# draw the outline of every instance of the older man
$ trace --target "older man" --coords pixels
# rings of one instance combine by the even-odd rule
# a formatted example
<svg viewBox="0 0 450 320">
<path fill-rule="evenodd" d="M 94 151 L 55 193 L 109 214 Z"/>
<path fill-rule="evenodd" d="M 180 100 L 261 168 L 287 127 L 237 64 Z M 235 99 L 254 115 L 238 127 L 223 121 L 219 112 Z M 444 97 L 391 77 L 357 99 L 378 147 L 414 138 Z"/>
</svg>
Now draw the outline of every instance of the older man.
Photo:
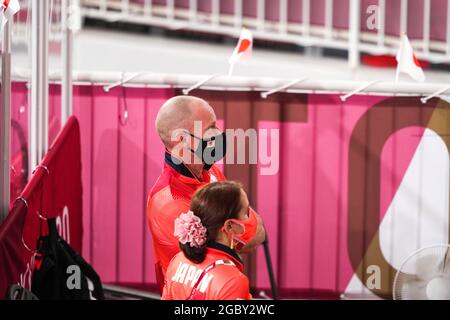
<svg viewBox="0 0 450 320">
<path fill-rule="evenodd" d="M 168 100 L 160 109 L 155 122 L 157 131 L 165 147 L 165 161 L 162 173 L 149 193 L 147 204 L 147 220 L 153 239 L 156 272 L 158 285 L 162 291 L 166 270 L 172 257 L 180 251 L 178 242 L 174 235 L 174 221 L 182 213 L 188 211 L 193 193 L 200 187 L 210 182 L 225 180 L 224 174 L 213 163 L 224 156 L 226 149 L 226 142 L 225 135 L 216 126 L 216 116 L 211 106 L 202 99 L 190 96 L 177 96 Z M 238 251 L 242 253 L 250 252 L 265 240 L 265 233 L 261 218 L 256 214 L 258 223 L 256 235 L 243 247 Z"/>
</svg>

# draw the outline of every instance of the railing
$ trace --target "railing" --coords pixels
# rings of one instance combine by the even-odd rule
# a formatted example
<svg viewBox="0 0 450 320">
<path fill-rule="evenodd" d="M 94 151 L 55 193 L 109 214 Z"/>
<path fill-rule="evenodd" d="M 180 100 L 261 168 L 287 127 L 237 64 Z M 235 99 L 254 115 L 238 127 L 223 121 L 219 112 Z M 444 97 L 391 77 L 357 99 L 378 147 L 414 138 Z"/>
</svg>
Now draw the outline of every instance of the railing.
<svg viewBox="0 0 450 320">
<path fill-rule="evenodd" d="M 87 71 L 75 70 L 72 75 L 73 85 L 102 85 L 104 91 L 108 92 L 112 89 L 119 86 L 143 88 L 173 88 L 191 91 L 195 89 L 227 91 L 258 91 L 263 98 L 278 92 L 302 93 L 340 94 L 343 102 L 352 96 L 357 95 L 405 96 L 412 96 L 421 97 L 424 104 L 433 97 L 439 97 L 450 101 L 450 85 L 446 83 L 395 82 L 377 80 L 373 81 L 316 79 L 303 78 L 295 79 L 260 77 L 250 77 L 218 75 L 165 74 L 146 72 L 139 73 L 129 72 L 112 72 L 85 70 Z M 18 82 L 28 82 L 30 78 L 30 70 L 21 68 L 15 68 L 11 78 Z M 49 73 L 49 83 L 59 84 L 62 82 L 62 70 L 55 70 Z"/>
<path fill-rule="evenodd" d="M 143 25 L 157 26 L 174 30 L 187 30 L 232 36 L 238 36 L 242 27 L 251 29 L 256 39 L 296 44 L 306 47 L 314 47 L 348 50 L 350 66 L 358 66 L 360 53 L 395 55 L 398 48 L 400 33 L 407 32 L 418 58 L 435 63 L 450 63 L 450 0 L 315 0 L 181 0 L 71 0 L 72 13 L 82 16 L 113 22 L 121 21 Z M 21 0 L 21 11 L 14 17 L 13 34 L 13 43 L 30 41 L 30 0 Z M 52 12 L 50 21 L 49 38 L 51 42 L 60 42 L 62 38 L 61 19 L 61 0 L 51 0 L 50 5 Z"/>
<path fill-rule="evenodd" d="M 213 0 L 81 0 L 82 16 L 100 19 L 112 22 L 118 21 L 176 29 L 182 29 L 235 36 L 239 34 L 242 26 L 252 30 L 256 39 L 286 42 L 306 46 L 313 46 L 348 50 L 354 56 L 358 56 L 362 52 L 373 54 L 395 54 L 398 46 L 399 36 L 404 31 L 410 35 L 417 57 L 435 63 L 450 62 L 450 0 L 400 0 L 394 1 L 378 0 L 288 0 L 229 0 L 225 1 Z"/>
<path fill-rule="evenodd" d="M 31 15 L 32 5 L 31 7 L 32 0 L 21 0 L 19 1 L 21 9 L 14 17 L 13 30 L 13 37 L 12 39 L 13 43 L 17 43 L 31 47 Z M 62 24 L 62 2 L 65 0 L 49 0 L 49 12 L 50 10 L 48 26 L 49 24 L 49 41 L 52 43 L 60 43 L 63 37 Z M 69 8 L 67 9 L 71 15 L 73 25 L 74 24 L 80 24 L 74 19 L 80 19 L 79 13 L 80 9 L 80 4 L 79 0 L 68 0 L 69 4 Z"/>
</svg>

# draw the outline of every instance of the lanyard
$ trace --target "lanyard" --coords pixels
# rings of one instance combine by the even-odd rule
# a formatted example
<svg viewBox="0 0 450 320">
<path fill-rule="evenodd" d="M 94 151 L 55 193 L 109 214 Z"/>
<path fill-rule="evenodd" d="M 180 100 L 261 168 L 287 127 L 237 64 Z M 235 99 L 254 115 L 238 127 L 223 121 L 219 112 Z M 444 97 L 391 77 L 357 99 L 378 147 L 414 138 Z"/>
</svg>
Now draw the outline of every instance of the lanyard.
<svg viewBox="0 0 450 320">
<path fill-rule="evenodd" d="M 206 267 L 200 275 L 191 292 L 191 293 L 187 299 L 188 300 L 194 300 L 194 296 L 195 296 L 198 290 L 198 288 L 205 275 L 218 265 L 228 265 L 236 267 L 236 266 L 232 261 L 228 260 L 217 260 L 211 264 Z"/>
</svg>

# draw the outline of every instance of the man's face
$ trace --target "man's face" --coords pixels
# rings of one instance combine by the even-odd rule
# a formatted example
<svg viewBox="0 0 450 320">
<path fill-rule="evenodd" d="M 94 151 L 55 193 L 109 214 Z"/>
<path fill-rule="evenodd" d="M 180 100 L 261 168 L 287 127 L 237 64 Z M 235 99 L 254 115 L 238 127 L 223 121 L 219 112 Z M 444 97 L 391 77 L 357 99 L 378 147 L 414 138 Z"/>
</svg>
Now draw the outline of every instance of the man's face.
<svg viewBox="0 0 450 320">
<path fill-rule="evenodd" d="M 216 116 L 212 108 L 208 105 L 199 105 L 194 108 L 193 113 L 193 117 L 194 121 L 193 126 L 194 133 L 193 130 L 191 133 L 197 136 L 200 134 L 198 129 L 201 123 L 201 133 L 200 138 L 204 139 L 221 134 L 221 131 L 217 128 L 216 121 Z M 195 127 L 195 123 L 197 123 L 197 127 Z"/>
<path fill-rule="evenodd" d="M 190 144 L 190 148 L 193 150 L 197 150 L 201 143 L 201 139 L 207 139 L 221 134 L 223 132 L 217 127 L 216 120 L 216 116 L 210 105 L 200 104 L 193 107 L 193 122 L 191 127 L 189 131 L 191 135 Z M 197 156 L 193 154 L 193 158 L 195 158 L 196 163 L 201 163 L 201 159 Z"/>
</svg>

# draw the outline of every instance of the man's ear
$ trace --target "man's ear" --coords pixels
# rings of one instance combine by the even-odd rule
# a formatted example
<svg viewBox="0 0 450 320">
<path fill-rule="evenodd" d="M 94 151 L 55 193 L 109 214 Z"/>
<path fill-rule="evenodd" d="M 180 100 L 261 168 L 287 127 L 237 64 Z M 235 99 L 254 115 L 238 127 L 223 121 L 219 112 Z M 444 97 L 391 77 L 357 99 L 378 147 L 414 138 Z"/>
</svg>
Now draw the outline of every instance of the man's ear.
<svg viewBox="0 0 450 320">
<path fill-rule="evenodd" d="M 183 134 L 181 134 L 177 136 L 177 141 L 174 143 L 184 146 L 185 144 L 185 140 L 187 139 L 185 139 Z"/>
<path fill-rule="evenodd" d="M 181 145 L 179 144 L 183 145 L 187 139 L 185 137 L 185 133 L 183 129 L 176 129 L 172 131 L 171 136 L 171 142 L 172 146 Z"/>
<path fill-rule="evenodd" d="M 190 155 L 185 152 L 187 139 L 185 133 L 182 129 L 177 129 L 172 132 L 171 137 L 171 144 L 170 148 L 168 148 L 171 153 L 178 157 L 181 157 L 182 162 L 186 162 L 186 163 L 190 161 Z M 187 158 L 184 157 L 186 156 Z"/>
</svg>

